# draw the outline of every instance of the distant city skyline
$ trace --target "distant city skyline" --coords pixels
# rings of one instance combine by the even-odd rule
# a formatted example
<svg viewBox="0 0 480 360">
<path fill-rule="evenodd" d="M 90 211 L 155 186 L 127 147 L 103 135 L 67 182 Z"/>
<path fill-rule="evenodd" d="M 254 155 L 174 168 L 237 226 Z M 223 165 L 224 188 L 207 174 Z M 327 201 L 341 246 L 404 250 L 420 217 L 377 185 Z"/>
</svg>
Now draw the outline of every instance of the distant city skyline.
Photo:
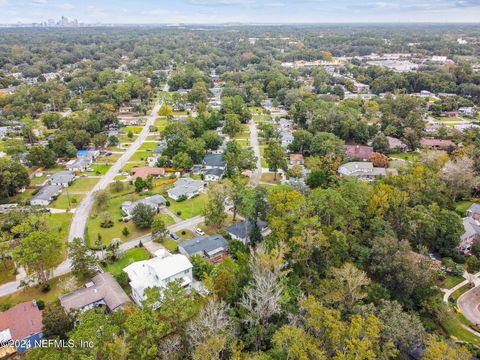
<svg viewBox="0 0 480 360">
<path fill-rule="evenodd" d="M 51 20 L 57 21 L 63 16 L 81 23 L 156 24 L 189 23 L 204 23 L 216 24 L 233 22 L 238 23 L 328 23 L 351 22 L 357 23 L 436 22 L 459 23 L 480 22 L 480 0 L 387 0 L 379 1 L 339 0 L 335 1 L 323 0 L 168 0 L 161 1 L 149 0 L 132 1 L 120 0 L 86 0 L 79 2 L 59 0 L 0 0 L 0 24 L 33 23 L 47 23 Z"/>
</svg>

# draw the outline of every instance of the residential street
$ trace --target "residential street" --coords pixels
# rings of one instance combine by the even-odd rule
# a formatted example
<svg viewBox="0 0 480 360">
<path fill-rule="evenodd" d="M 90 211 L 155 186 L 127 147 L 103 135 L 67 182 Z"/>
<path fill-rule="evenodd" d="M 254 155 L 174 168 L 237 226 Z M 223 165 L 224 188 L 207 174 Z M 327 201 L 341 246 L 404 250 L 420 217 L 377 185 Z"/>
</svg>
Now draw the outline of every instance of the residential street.
<svg viewBox="0 0 480 360">
<path fill-rule="evenodd" d="M 250 144 L 253 149 L 255 157 L 257 158 L 256 169 L 252 173 L 250 180 L 253 184 L 258 185 L 260 182 L 262 172 L 261 159 L 259 144 L 258 137 L 258 132 L 256 124 L 253 119 L 249 121 L 250 139 Z"/>
</svg>

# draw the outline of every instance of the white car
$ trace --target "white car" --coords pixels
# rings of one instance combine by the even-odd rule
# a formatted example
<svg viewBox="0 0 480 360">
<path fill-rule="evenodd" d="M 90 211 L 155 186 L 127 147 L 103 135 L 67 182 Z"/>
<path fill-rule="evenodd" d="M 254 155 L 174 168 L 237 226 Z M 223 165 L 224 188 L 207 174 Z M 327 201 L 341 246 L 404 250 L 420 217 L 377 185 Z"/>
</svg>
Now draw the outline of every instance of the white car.
<svg viewBox="0 0 480 360">
<path fill-rule="evenodd" d="M 196 228 L 196 233 L 201 236 L 204 236 L 205 234 L 205 233 L 202 229 L 198 228 Z"/>
</svg>

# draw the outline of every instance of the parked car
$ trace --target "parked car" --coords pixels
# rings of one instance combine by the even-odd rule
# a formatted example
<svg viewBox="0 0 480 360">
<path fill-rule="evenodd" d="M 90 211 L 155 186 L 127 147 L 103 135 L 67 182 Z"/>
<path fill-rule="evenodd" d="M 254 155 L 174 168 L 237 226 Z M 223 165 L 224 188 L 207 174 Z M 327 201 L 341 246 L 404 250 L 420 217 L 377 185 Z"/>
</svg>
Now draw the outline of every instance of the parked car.
<svg viewBox="0 0 480 360">
<path fill-rule="evenodd" d="M 205 234 L 205 233 L 202 229 L 198 228 L 196 228 L 196 233 L 201 236 L 204 236 Z"/>
<path fill-rule="evenodd" d="M 179 240 L 179 238 L 176 234 L 172 233 L 170 233 L 170 237 L 174 240 Z"/>
</svg>

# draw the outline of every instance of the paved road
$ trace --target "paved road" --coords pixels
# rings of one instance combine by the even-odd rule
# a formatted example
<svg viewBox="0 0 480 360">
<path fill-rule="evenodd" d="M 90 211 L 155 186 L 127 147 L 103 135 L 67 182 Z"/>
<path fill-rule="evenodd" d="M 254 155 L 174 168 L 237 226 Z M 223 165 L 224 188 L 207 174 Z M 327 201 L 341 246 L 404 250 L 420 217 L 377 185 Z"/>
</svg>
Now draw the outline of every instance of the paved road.
<svg viewBox="0 0 480 360">
<path fill-rule="evenodd" d="M 250 144 L 253 149 L 255 155 L 257 159 L 256 168 L 253 172 L 250 181 L 256 185 L 258 185 L 260 181 L 262 172 L 261 159 L 259 144 L 258 137 L 258 132 L 256 124 L 253 119 L 249 121 L 250 139 Z"/>
<path fill-rule="evenodd" d="M 477 286 L 461 295 L 458 299 L 457 302 L 458 307 L 464 316 L 474 324 L 480 325 L 480 313 L 479 309 L 480 303 L 480 286 Z"/>
<path fill-rule="evenodd" d="M 72 241 L 75 237 L 84 238 L 85 229 L 89 214 L 93 204 L 94 198 L 94 193 L 99 190 L 105 189 L 114 179 L 117 174 L 125 165 L 132 156 L 146 139 L 149 133 L 149 127 L 154 124 L 158 112 L 163 102 L 163 98 L 160 98 L 155 105 L 147 119 L 146 123 L 136 139 L 117 161 L 112 166 L 103 176 L 95 186 L 89 191 L 76 210 L 71 223 L 69 234 L 68 241 Z M 166 85 L 163 91 L 168 91 L 168 85 Z"/>
</svg>

